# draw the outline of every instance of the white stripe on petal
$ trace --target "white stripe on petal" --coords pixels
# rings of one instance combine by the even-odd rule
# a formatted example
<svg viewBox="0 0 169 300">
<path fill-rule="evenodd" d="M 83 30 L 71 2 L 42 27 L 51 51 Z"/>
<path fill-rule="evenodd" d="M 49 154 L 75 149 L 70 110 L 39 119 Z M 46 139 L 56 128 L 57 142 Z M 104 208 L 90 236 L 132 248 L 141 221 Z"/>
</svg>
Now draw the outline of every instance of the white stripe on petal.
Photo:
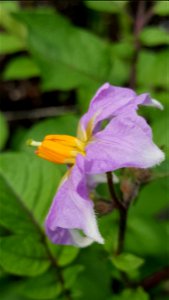
<svg viewBox="0 0 169 300">
<path fill-rule="evenodd" d="M 75 246 L 82 247 L 80 248 L 86 247 L 90 245 L 94 242 L 94 240 L 88 237 L 82 236 L 78 230 L 77 229 L 73 229 L 68 231 L 70 232 L 70 233 L 74 242 Z"/>
</svg>

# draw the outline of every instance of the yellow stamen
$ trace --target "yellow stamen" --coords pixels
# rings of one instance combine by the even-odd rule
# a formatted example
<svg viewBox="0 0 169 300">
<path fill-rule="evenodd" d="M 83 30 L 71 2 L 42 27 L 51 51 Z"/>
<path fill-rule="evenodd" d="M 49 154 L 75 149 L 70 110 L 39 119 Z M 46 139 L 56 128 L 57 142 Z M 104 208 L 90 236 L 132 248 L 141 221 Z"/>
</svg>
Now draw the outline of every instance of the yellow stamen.
<svg viewBox="0 0 169 300">
<path fill-rule="evenodd" d="M 81 123 L 79 122 L 77 133 L 78 140 L 79 139 L 80 139 L 82 143 L 86 143 L 87 142 L 91 139 L 95 123 L 96 119 L 99 115 L 101 112 L 101 110 L 100 110 L 98 111 L 97 111 L 89 121 L 87 124 L 87 125 L 85 129 L 83 128 L 82 127 Z"/>
<path fill-rule="evenodd" d="M 85 144 L 78 139 L 74 137 L 66 135 L 47 135 L 43 141 L 42 142 L 38 142 L 31 140 L 30 139 L 27 143 L 32 146 L 37 146 L 36 154 L 40 157 L 55 163 L 64 164 L 74 164 L 77 154 L 81 153 L 79 154 L 85 155 L 85 149 L 84 151 Z"/>
</svg>

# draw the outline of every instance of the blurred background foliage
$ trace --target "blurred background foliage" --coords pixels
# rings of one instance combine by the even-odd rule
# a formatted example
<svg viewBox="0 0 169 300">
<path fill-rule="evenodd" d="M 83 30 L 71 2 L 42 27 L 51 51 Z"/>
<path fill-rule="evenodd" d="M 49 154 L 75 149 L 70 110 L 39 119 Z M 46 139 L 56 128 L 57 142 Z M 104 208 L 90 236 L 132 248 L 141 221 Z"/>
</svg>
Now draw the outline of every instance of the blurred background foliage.
<svg viewBox="0 0 169 300">
<path fill-rule="evenodd" d="M 65 300 L 69 299 L 96 300 L 167 300 L 169 295 L 169 283 L 166 279 L 166 267 L 169 263 L 169 248 L 167 242 L 169 229 L 168 225 L 169 205 L 169 186 L 166 176 L 169 172 L 169 132 L 168 128 L 169 90 L 169 1 L 85 1 L 79 0 L 31 1 L 0 1 L 0 54 L 1 76 L 0 91 L 1 102 L 0 125 L 0 186 L 1 190 L 0 211 L 0 296 L 2 300 L 51 299 Z M 109 82 L 114 85 L 127 86 L 135 89 L 138 93 L 147 92 L 164 104 L 164 111 L 158 111 L 153 108 L 140 108 L 140 113 L 144 115 L 153 128 L 155 142 L 165 151 L 166 159 L 162 165 L 153 169 L 151 182 L 142 186 L 140 193 L 130 210 L 124 253 L 117 257 L 114 254 L 117 242 L 118 218 L 116 212 L 98 219 L 100 229 L 106 241 L 103 246 L 95 244 L 88 248 L 80 250 L 69 246 L 53 246 L 46 240 L 43 230 L 44 219 L 64 170 L 64 168 L 35 157 L 32 150 L 24 144 L 29 137 L 40 141 L 46 134 L 53 133 L 75 135 L 79 116 L 86 111 L 90 100 L 97 89 L 103 82 Z M 162 269 L 161 280 L 145 283 L 143 279 Z M 106 187 L 103 183 L 96 192 L 104 199 L 109 197 Z M 126 276 L 136 284 L 126 284 Z"/>
</svg>

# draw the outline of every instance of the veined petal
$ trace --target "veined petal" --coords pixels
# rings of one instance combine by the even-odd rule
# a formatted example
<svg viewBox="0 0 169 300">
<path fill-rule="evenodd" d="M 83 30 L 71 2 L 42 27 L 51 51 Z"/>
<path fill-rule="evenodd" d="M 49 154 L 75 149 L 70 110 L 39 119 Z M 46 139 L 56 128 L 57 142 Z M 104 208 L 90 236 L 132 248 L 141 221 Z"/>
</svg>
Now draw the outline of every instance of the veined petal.
<svg viewBox="0 0 169 300">
<path fill-rule="evenodd" d="M 79 123 L 80 128 L 84 133 L 88 126 L 89 122 L 93 121 L 92 123 L 93 127 L 93 131 L 97 124 L 101 121 L 105 119 L 108 119 L 115 115 L 117 111 L 135 99 L 136 95 L 136 93 L 132 90 L 128 88 L 124 88 L 113 86 L 108 83 L 105 83 L 96 93 L 91 102 L 88 110 L 86 114 L 84 114 Z"/>
<path fill-rule="evenodd" d="M 48 215 L 46 219 L 46 230 L 47 234 L 52 241 L 61 244 L 72 244 L 83 247 L 95 241 L 99 243 L 103 243 L 103 239 L 100 234 L 98 229 L 92 201 L 89 199 L 86 184 L 86 180 L 84 174 L 81 172 L 79 167 L 76 164 L 71 170 L 69 175 L 62 183 L 57 192 L 50 209 Z M 77 230 L 81 230 L 85 236 L 78 234 Z"/>
<path fill-rule="evenodd" d="M 154 99 L 151 99 L 150 95 L 146 93 L 140 94 L 142 95 L 137 95 L 132 89 L 119 87 L 110 85 L 109 83 L 105 83 L 96 93 L 91 102 L 89 108 L 87 112 L 81 119 L 79 123 L 79 128 L 80 128 L 79 132 L 81 132 L 84 138 L 89 138 L 85 136 L 89 126 L 91 127 L 89 131 L 95 133 L 100 130 L 101 126 L 101 122 L 106 119 L 109 120 L 113 117 L 117 116 L 129 110 L 134 112 L 138 109 L 138 105 L 153 106 L 163 110 L 161 103 Z"/>
<path fill-rule="evenodd" d="M 86 150 L 86 157 L 84 161 L 85 165 L 85 171 L 90 174 L 95 173 L 101 173 L 114 170 L 125 167 L 149 168 L 159 163 L 164 159 L 164 155 L 162 151 L 153 143 L 151 135 L 151 130 L 147 123 L 140 117 L 135 114 L 131 115 L 131 117 L 122 115 L 112 119 L 105 129 L 95 135 L 92 142 L 87 145 Z"/>
</svg>

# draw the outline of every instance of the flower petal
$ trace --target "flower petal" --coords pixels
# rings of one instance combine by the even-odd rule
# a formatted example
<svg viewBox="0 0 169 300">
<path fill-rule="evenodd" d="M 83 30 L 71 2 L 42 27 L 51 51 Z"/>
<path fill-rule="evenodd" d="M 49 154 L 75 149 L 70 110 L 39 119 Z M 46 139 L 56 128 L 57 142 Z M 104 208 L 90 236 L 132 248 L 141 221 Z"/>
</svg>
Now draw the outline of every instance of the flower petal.
<svg viewBox="0 0 169 300">
<path fill-rule="evenodd" d="M 85 167 L 85 172 L 92 174 L 93 173 L 101 173 L 114 170 L 125 167 L 149 168 L 159 163 L 164 159 L 164 155 L 162 151 L 153 143 L 151 135 L 151 130 L 146 121 L 142 118 L 133 113 L 131 116 L 126 116 L 122 115 L 112 119 L 105 129 L 95 135 L 92 142 L 90 142 L 86 148 L 86 152 L 87 154 L 84 161 Z"/>
<path fill-rule="evenodd" d="M 129 103 L 135 99 L 136 95 L 136 93 L 132 90 L 128 88 L 124 88 L 113 86 L 108 83 L 105 83 L 104 85 L 100 87 L 93 98 L 91 102 L 88 110 L 86 114 L 84 114 L 79 123 L 81 128 L 84 132 L 87 128 L 89 121 L 90 123 L 93 118 L 93 129 L 94 129 L 98 122 L 99 122 L 105 119 L 109 119 L 111 117 L 121 108 L 122 108 Z"/>
<path fill-rule="evenodd" d="M 57 243 L 64 244 L 75 244 L 78 246 L 82 246 L 90 244 L 95 241 L 99 243 L 103 243 L 103 239 L 100 234 L 98 229 L 92 201 L 89 199 L 86 184 L 86 179 L 77 164 L 71 170 L 69 175 L 63 182 L 59 188 L 54 199 L 46 219 L 46 230 L 47 234 L 52 241 Z M 82 230 L 82 231 L 85 236 L 82 236 L 76 231 L 73 230 L 76 229 Z"/>
<path fill-rule="evenodd" d="M 139 95 L 136 94 L 132 89 L 119 87 L 110 85 L 109 83 L 105 83 L 96 93 L 92 100 L 90 104 L 89 109 L 86 114 L 82 117 L 79 123 L 79 127 L 84 136 L 87 129 L 89 123 L 92 128 L 92 132 L 95 133 L 100 130 L 101 121 L 107 119 L 111 119 L 111 118 L 121 114 L 128 110 L 133 111 L 137 110 L 138 106 L 139 105 L 154 106 L 158 108 L 163 109 L 161 103 L 154 99 L 151 99 L 150 95 L 146 93 Z"/>
</svg>

